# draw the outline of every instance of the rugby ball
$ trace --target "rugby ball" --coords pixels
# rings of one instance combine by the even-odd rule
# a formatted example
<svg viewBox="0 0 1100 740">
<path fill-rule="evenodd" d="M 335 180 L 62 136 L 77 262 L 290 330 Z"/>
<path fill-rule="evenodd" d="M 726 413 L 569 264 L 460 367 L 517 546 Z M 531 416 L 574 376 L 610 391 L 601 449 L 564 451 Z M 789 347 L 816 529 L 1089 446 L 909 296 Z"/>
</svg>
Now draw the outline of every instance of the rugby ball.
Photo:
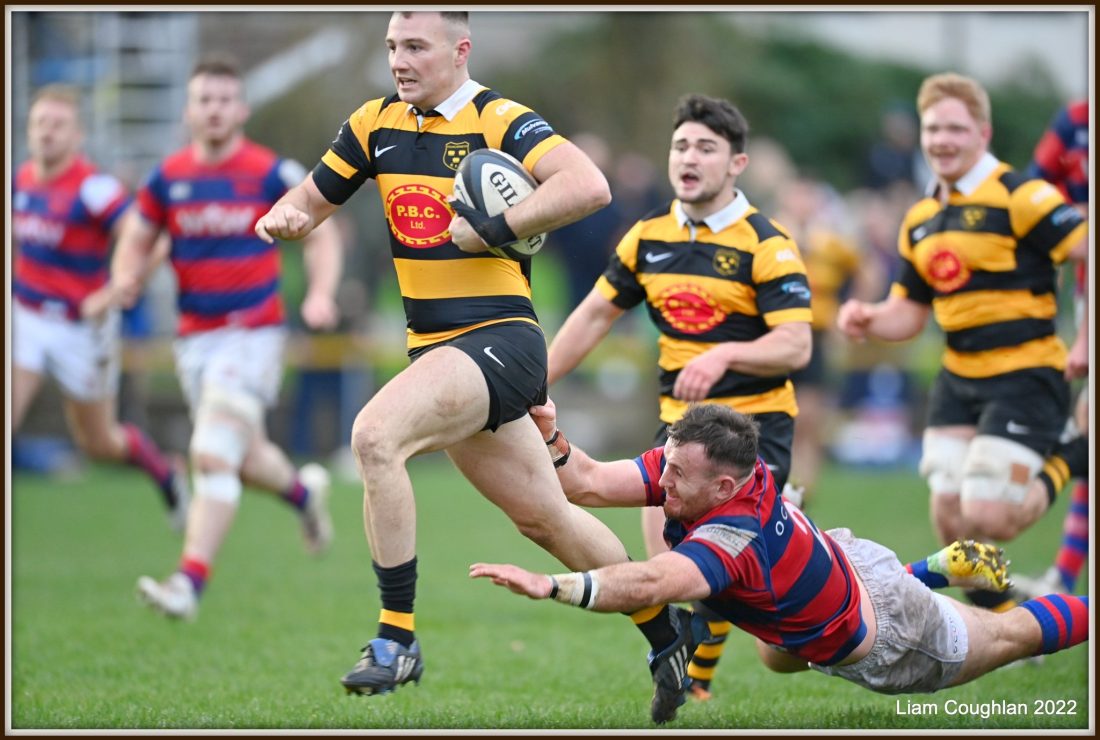
<svg viewBox="0 0 1100 740">
<path fill-rule="evenodd" d="M 538 184 L 517 159 L 502 151 L 487 148 L 474 150 L 465 156 L 458 167 L 454 181 L 453 193 L 456 199 L 490 217 L 498 215 L 508 208 L 524 200 L 532 194 Z M 504 246 L 488 249 L 495 255 L 516 260 L 527 260 L 541 249 L 546 241 L 547 235 L 543 233 L 525 238 Z"/>
</svg>

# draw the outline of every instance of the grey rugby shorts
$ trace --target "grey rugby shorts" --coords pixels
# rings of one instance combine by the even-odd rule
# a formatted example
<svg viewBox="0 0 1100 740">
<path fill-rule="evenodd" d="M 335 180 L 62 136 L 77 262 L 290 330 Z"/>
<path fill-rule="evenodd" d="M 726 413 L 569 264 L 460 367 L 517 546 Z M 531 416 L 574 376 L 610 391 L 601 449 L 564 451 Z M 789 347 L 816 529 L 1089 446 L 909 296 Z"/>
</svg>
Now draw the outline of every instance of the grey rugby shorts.
<svg viewBox="0 0 1100 740">
<path fill-rule="evenodd" d="M 854 537 L 850 530 L 842 528 L 827 532 L 842 548 L 863 582 L 872 603 L 877 624 L 877 634 L 870 653 L 854 664 L 839 666 L 822 666 L 811 663 L 811 667 L 823 673 L 844 678 L 874 691 L 887 694 L 933 692 L 948 686 L 959 673 L 968 651 L 968 634 L 962 617 L 948 598 L 936 593 L 907 572 L 893 552 L 875 542 Z"/>
</svg>

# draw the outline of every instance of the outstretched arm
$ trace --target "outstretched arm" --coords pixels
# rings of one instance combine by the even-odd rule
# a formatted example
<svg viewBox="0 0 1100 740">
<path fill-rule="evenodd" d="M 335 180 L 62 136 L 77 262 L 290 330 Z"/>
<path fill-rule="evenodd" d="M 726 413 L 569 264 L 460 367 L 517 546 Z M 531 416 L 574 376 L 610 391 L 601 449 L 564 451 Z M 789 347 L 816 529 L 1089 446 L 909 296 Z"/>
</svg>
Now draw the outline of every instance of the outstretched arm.
<svg viewBox="0 0 1100 740">
<path fill-rule="evenodd" d="M 602 462 L 592 459 L 581 449 L 570 443 L 556 426 L 556 409 L 552 400 L 548 399 L 546 405 L 530 407 L 529 412 L 550 448 L 561 484 L 568 500 L 577 505 L 588 507 L 638 507 L 646 505 L 646 491 L 641 472 L 633 460 L 622 460 L 611 462 Z"/>
<path fill-rule="evenodd" d="M 647 561 L 621 563 L 586 572 L 551 575 L 533 573 L 514 565 L 477 563 L 470 566 L 471 578 L 488 577 L 494 584 L 506 587 L 513 592 L 534 599 L 553 598 L 561 602 L 601 612 L 632 612 L 648 606 L 681 601 L 693 601 L 710 596 L 711 590 L 704 576 L 689 558 L 674 552 L 665 552 Z"/>
</svg>

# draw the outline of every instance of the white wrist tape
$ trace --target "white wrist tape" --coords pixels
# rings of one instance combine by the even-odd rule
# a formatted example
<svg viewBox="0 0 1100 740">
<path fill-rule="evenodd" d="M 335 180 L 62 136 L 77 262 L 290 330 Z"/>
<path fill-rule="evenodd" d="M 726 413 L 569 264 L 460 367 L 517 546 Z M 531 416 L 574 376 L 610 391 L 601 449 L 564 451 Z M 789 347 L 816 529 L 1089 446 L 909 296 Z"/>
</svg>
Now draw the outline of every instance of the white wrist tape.
<svg viewBox="0 0 1100 740">
<path fill-rule="evenodd" d="M 560 602 L 588 609 L 594 608 L 599 590 L 599 580 L 594 570 L 581 573 L 577 572 L 549 576 L 551 583 L 551 590 L 550 597 Z"/>
</svg>

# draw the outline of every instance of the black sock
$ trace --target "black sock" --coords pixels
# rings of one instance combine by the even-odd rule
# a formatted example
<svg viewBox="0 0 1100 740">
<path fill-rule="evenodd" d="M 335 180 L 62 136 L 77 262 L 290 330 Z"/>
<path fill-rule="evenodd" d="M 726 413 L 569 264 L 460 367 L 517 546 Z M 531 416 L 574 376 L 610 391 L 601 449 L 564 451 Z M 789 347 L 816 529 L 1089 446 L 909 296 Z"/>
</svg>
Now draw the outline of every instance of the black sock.
<svg viewBox="0 0 1100 740">
<path fill-rule="evenodd" d="M 1003 611 L 1006 605 L 1015 601 L 1010 591 L 1002 592 L 998 592 L 986 590 L 971 589 L 963 591 L 965 595 L 975 606 L 994 611 Z"/>
</svg>

